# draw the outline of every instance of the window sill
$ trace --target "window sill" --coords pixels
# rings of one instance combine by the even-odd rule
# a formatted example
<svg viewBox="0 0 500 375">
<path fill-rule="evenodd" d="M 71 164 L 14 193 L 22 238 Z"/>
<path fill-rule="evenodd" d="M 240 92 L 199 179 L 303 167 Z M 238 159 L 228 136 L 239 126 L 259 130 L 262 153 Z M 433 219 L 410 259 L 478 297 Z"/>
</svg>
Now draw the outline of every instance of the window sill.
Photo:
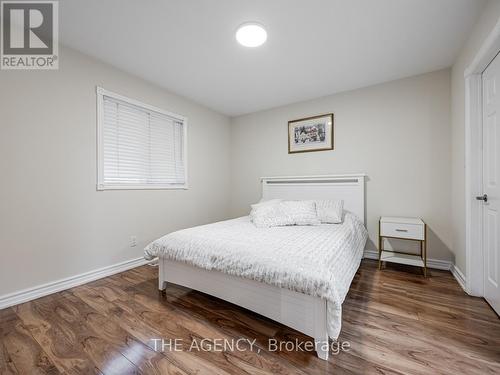
<svg viewBox="0 0 500 375">
<path fill-rule="evenodd" d="M 97 184 L 97 191 L 112 190 L 188 190 L 188 184 L 176 185 L 107 185 Z"/>
</svg>

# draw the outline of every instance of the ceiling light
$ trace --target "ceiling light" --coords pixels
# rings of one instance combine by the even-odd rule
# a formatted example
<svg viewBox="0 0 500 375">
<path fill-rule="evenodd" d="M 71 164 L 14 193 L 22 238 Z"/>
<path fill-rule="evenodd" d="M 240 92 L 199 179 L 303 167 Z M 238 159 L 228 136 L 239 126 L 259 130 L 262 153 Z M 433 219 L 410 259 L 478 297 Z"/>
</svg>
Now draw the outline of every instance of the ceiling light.
<svg viewBox="0 0 500 375">
<path fill-rule="evenodd" d="M 257 47 L 263 44 L 267 39 L 267 33 L 263 26 L 257 23 L 253 22 L 241 24 L 236 33 L 236 38 L 239 43 L 244 46 L 249 47 Z"/>
</svg>

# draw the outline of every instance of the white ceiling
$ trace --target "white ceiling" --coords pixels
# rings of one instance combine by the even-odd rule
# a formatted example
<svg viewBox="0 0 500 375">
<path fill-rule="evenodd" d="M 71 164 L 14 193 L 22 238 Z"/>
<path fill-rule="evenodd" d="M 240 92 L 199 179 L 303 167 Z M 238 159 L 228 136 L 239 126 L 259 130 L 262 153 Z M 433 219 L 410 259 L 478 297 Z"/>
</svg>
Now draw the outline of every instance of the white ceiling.
<svg viewBox="0 0 500 375">
<path fill-rule="evenodd" d="M 451 66 L 484 4 L 480 0 L 121 0 L 60 0 L 60 36 L 62 43 L 81 51 L 225 114 L 234 116 L 439 69 Z M 256 21 L 266 25 L 269 40 L 262 46 L 254 49 L 242 47 L 234 40 L 235 29 L 245 21 Z"/>
</svg>

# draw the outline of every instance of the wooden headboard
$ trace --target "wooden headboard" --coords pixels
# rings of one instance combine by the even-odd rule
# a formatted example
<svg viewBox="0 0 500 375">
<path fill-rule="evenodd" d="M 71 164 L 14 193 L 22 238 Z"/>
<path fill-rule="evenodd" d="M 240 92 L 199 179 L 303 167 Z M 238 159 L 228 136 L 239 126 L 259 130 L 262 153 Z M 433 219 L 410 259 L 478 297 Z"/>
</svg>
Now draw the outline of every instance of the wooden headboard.
<svg viewBox="0 0 500 375">
<path fill-rule="evenodd" d="M 324 199 L 339 200 L 343 200 L 345 209 L 357 215 L 366 225 L 365 202 L 365 174 L 348 174 L 344 175 L 329 175 L 307 176 L 261 177 L 262 187 L 262 195 L 263 199 L 269 199 L 278 198 L 290 200 Z"/>
</svg>

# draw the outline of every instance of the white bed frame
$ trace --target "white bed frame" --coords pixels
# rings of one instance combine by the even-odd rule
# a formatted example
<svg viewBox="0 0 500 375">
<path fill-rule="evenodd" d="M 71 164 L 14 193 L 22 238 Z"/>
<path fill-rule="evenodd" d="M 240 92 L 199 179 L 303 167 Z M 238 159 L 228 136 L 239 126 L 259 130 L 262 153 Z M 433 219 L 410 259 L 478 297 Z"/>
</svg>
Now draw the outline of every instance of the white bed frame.
<svg viewBox="0 0 500 375">
<path fill-rule="evenodd" d="M 159 290 L 164 291 L 167 282 L 180 285 L 209 294 L 250 310 L 276 321 L 314 338 L 318 357 L 327 361 L 329 354 L 327 327 L 327 300 L 315 297 L 251 280 L 228 275 L 217 271 L 209 271 L 178 262 L 159 258 Z M 264 199 L 280 198 L 292 200 L 315 199 L 331 199 L 344 200 L 344 208 L 354 213 L 365 222 L 365 175 L 361 174 L 351 175 L 300 176 L 292 177 L 261 177 L 262 187 L 262 195 Z"/>
</svg>

